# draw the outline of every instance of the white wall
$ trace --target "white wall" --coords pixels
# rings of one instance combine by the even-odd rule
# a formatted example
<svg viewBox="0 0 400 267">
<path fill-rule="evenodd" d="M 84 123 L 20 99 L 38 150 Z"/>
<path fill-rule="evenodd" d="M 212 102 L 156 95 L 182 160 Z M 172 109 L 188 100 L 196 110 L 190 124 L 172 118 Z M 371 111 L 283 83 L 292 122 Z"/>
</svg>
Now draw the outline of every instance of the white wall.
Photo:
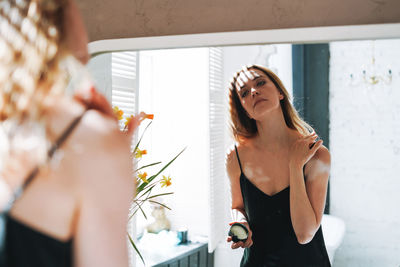
<svg viewBox="0 0 400 267">
<path fill-rule="evenodd" d="M 347 230 L 343 243 L 336 253 L 334 267 L 400 267 L 400 211 L 399 207 L 400 199 L 399 191 L 400 187 L 400 52 L 400 40 L 383 40 L 375 42 L 376 68 L 378 72 L 387 71 L 388 67 L 392 68 L 393 74 L 393 81 L 389 86 L 379 83 L 373 86 L 362 84 L 350 86 L 350 73 L 360 74 L 362 65 L 370 66 L 373 49 L 373 41 L 341 42 L 331 43 L 330 78 L 330 150 L 332 157 L 332 166 L 330 182 L 331 188 L 331 213 L 345 220 Z"/>
<path fill-rule="evenodd" d="M 95 83 L 97 90 L 103 94 L 107 96 L 107 98 L 111 101 L 112 76 L 111 67 L 111 63 L 112 53 L 104 53 L 91 58 L 87 65 L 87 67 Z"/>
</svg>

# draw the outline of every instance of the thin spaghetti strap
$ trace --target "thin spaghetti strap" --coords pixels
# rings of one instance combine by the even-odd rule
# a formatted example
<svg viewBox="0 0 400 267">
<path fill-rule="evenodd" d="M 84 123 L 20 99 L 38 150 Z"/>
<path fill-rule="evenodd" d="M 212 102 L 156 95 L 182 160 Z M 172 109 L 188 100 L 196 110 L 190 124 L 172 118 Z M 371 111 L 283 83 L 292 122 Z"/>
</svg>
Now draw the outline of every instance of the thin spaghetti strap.
<svg viewBox="0 0 400 267">
<path fill-rule="evenodd" d="M 61 135 L 53 144 L 47 153 L 47 160 L 50 160 L 53 156 L 54 154 L 61 146 L 66 140 L 67 138 L 73 131 L 81 120 L 84 114 L 86 113 L 87 109 L 85 109 L 85 111 L 78 117 L 74 119 L 64 131 Z M 27 187 L 38 174 L 39 172 L 39 168 L 37 165 L 29 174 L 22 185 L 14 191 L 12 198 L 9 201 L 6 206 L 3 210 L 2 213 L 7 213 L 11 208 L 17 199 L 21 197 L 22 194 Z"/>
<path fill-rule="evenodd" d="M 85 110 L 81 115 L 74 119 L 64 131 L 58 139 L 54 142 L 49 150 L 48 149 L 47 155 L 47 159 L 49 160 L 53 157 L 54 153 L 58 150 L 67 139 L 79 123 L 86 112 L 87 110 L 86 108 Z M 22 187 L 23 187 L 23 189 L 27 187 L 27 186 L 39 172 L 39 168 L 37 166 L 29 175 L 26 180 Z"/>
<path fill-rule="evenodd" d="M 238 152 L 236 145 L 235 144 L 235 149 L 238 161 L 241 172 L 242 174 L 243 172 L 240 160 Z"/>
<path fill-rule="evenodd" d="M 50 149 L 49 148 L 48 155 L 48 159 L 51 159 L 57 149 L 63 144 L 73 131 L 79 123 L 86 112 L 87 110 L 86 108 L 85 111 L 78 117 L 73 120 L 70 124 L 64 131 L 60 137 L 55 141 Z"/>
</svg>

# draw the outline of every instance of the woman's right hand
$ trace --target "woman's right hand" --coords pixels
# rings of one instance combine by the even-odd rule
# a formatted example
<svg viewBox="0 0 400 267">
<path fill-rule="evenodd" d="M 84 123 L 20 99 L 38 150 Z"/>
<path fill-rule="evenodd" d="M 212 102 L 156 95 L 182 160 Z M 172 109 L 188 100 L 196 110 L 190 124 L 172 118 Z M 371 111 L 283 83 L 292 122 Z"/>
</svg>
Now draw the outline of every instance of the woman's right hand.
<svg viewBox="0 0 400 267">
<path fill-rule="evenodd" d="M 292 145 L 290 149 L 290 153 L 289 164 L 290 167 L 302 168 L 314 155 L 318 149 L 322 146 L 323 141 L 321 140 L 317 141 L 318 135 L 314 132 L 308 135 L 298 138 Z"/>
<path fill-rule="evenodd" d="M 117 118 L 110 103 L 108 101 L 105 96 L 100 93 L 92 86 L 91 87 L 83 88 L 79 90 L 76 91 L 73 98 L 82 104 L 87 108 L 97 110 L 103 114 L 111 117 L 117 121 Z"/>
<path fill-rule="evenodd" d="M 232 241 L 232 237 L 228 236 L 227 238 L 227 242 L 232 242 L 231 247 L 232 249 L 236 249 L 240 247 L 243 248 L 248 248 L 252 246 L 253 245 L 252 236 L 252 231 L 251 231 L 249 226 L 247 222 L 239 222 L 242 224 L 247 228 L 248 232 L 248 237 L 246 241 L 244 242 L 240 241 L 238 242 L 234 242 Z M 237 222 L 232 222 L 228 224 L 231 225 Z"/>
<path fill-rule="evenodd" d="M 81 103 L 87 108 L 96 110 L 107 116 L 113 118 L 116 122 L 118 120 L 113 110 L 112 106 L 106 98 L 106 97 L 97 91 L 94 87 L 89 87 L 91 88 L 86 88 L 81 90 L 77 90 L 74 95 L 74 99 Z M 134 132 L 144 118 L 146 114 L 142 112 L 133 118 L 127 126 L 127 135 L 132 136 Z"/>
</svg>

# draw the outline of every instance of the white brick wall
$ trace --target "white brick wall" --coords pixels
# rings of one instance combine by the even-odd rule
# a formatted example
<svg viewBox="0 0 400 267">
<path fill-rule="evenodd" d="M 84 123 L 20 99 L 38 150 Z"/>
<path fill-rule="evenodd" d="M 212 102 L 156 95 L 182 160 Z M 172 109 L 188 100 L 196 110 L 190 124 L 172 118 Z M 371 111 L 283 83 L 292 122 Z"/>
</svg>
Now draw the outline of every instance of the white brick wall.
<svg viewBox="0 0 400 267">
<path fill-rule="evenodd" d="M 330 44 L 330 124 L 330 149 L 332 157 L 331 184 L 331 213 L 345 220 L 347 229 L 343 243 L 336 253 L 334 267 L 396 267 L 400 266 L 400 159 L 400 40 L 381 40 L 375 42 L 371 41 L 335 42 Z M 387 71 L 388 67 L 392 68 L 393 78 L 391 85 L 379 83 L 375 85 L 350 85 L 350 73 L 360 74 L 362 65 L 368 66 L 371 62 L 373 47 L 375 45 L 376 68 L 377 72 Z"/>
</svg>

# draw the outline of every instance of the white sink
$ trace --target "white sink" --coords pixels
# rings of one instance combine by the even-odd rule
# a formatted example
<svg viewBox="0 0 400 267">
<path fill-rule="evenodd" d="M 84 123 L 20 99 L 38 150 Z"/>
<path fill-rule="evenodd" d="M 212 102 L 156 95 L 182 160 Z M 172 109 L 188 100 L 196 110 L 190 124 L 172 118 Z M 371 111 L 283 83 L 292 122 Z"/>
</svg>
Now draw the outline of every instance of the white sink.
<svg viewBox="0 0 400 267">
<path fill-rule="evenodd" d="M 322 220 L 321 224 L 326 247 L 331 264 L 333 264 L 333 261 L 336 249 L 341 245 L 345 232 L 345 224 L 343 220 L 337 217 L 330 215 L 324 214 Z"/>
</svg>

